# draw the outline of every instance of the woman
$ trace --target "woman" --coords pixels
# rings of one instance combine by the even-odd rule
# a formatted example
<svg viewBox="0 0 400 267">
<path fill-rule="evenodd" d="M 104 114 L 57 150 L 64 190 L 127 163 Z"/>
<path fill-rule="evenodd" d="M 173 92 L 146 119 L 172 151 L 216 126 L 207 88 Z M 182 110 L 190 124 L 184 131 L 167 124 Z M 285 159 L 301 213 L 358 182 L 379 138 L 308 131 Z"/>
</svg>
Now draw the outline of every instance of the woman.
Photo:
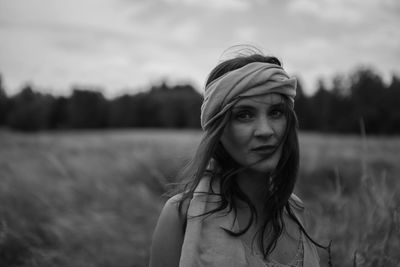
<svg viewBox="0 0 400 267">
<path fill-rule="evenodd" d="M 299 163 L 299 149 L 297 135 L 297 120 L 293 109 L 296 90 L 296 80 L 288 76 L 277 58 L 256 54 L 225 60 L 212 70 L 206 83 L 205 96 L 201 111 L 201 123 L 204 133 L 202 140 L 193 159 L 183 173 L 183 177 L 189 178 L 185 188 L 166 202 L 154 232 L 150 263 L 150 267 L 167 266 L 178 266 L 182 267 L 205 266 L 319 266 L 319 258 L 314 244 L 320 246 L 310 238 L 303 226 L 303 203 L 293 194 Z"/>
</svg>

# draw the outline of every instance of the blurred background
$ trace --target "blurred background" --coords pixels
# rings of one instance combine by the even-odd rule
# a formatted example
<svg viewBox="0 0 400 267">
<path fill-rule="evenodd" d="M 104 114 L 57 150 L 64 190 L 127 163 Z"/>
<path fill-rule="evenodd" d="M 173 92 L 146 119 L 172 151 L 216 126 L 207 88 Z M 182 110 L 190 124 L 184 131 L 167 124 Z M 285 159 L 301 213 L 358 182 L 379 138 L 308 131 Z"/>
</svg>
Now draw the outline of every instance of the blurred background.
<svg viewBox="0 0 400 267">
<path fill-rule="evenodd" d="M 330 244 L 331 259 L 327 250 L 320 250 L 321 266 L 399 266 L 400 262 L 400 104 L 400 2 L 393 0 L 217 0 L 69 0 L 0 0 L 0 266 L 147 266 L 152 232 L 171 184 L 178 182 L 175 177 L 194 152 L 201 136 L 199 117 L 204 83 L 210 70 L 232 50 L 253 44 L 267 55 L 278 56 L 287 72 L 299 79 L 295 109 L 299 117 L 301 160 L 299 180 L 295 190 L 304 200 L 308 208 L 310 234 L 323 244 Z"/>
</svg>

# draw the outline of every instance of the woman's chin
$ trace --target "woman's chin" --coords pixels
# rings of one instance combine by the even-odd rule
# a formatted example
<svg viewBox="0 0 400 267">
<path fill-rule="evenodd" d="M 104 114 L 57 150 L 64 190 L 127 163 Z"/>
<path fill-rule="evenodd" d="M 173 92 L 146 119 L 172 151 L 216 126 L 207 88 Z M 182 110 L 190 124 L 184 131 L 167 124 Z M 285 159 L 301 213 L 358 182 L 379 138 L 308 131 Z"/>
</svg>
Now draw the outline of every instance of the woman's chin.
<svg viewBox="0 0 400 267">
<path fill-rule="evenodd" d="M 275 169 L 276 168 L 276 164 L 266 163 L 260 162 L 262 163 L 259 163 L 255 164 L 250 167 L 249 166 L 249 171 L 253 172 L 255 174 L 261 174 L 265 176 L 265 175 L 269 176 Z"/>
</svg>

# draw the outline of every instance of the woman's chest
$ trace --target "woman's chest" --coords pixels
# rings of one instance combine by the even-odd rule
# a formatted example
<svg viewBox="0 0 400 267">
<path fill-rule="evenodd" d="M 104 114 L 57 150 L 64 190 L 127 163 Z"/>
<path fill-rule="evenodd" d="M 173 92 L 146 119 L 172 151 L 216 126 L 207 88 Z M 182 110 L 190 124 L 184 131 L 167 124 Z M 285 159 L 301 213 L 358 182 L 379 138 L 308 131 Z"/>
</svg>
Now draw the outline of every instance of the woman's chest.
<svg viewBox="0 0 400 267">
<path fill-rule="evenodd" d="M 303 248 L 301 231 L 296 223 L 285 216 L 283 217 L 285 226 L 276 243 L 275 247 L 270 254 L 268 258 L 269 261 L 276 262 L 283 264 L 292 264 L 297 259 L 302 258 L 302 250 Z M 262 236 L 262 222 L 256 222 L 249 228 L 247 232 L 240 236 L 243 245 L 253 254 L 262 258 L 263 256 L 260 237 Z M 264 238 L 262 240 L 265 250 L 271 242 L 273 235 L 271 234 L 272 228 L 268 226 L 265 230 Z M 248 223 L 249 214 L 242 214 L 238 213 L 238 221 L 239 229 L 243 229 Z"/>
</svg>

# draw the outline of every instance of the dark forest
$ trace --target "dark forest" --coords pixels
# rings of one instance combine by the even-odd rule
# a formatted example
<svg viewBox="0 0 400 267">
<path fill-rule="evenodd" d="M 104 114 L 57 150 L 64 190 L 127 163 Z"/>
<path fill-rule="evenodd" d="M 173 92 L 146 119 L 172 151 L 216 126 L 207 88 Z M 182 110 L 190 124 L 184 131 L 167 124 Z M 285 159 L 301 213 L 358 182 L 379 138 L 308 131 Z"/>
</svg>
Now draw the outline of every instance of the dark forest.
<svg viewBox="0 0 400 267">
<path fill-rule="evenodd" d="M 202 101 L 202 96 L 191 84 L 169 86 L 165 83 L 154 85 L 144 92 L 133 94 L 127 94 L 111 99 L 106 99 L 100 91 L 82 87 L 72 88 L 72 94 L 67 97 L 41 93 L 40 90 L 31 85 L 26 85 L 16 95 L 8 96 L 0 78 L 0 127 L 28 132 L 46 130 L 83 129 L 127 128 L 200 128 L 200 108 Z M 300 79 L 298 85 L 295 108 L 299 121 L 299 130 L 336 133 L 360 133 L 361 127 L 369 134 L 383 134 L 387 135 L 400 134 L 400 78 L 394 74 L 389 84 L 385 83 L 380 75 L 370 68 L 360 68 L 348 76 L 337 76 L 328 82 L 319 81 L 317 90 L 314 94 L 309 96 L 305 94 Z"/>
</svg>

